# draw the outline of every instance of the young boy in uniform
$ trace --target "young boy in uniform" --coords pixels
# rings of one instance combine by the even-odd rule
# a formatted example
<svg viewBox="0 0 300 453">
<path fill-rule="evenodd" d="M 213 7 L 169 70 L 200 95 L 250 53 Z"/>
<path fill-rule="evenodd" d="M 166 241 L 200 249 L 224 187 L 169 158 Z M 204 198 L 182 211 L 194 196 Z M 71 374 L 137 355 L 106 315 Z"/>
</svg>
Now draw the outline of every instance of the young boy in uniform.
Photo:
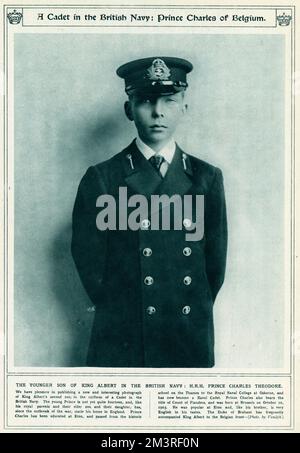
<svg viewBox="0 0 300 453">
<path fill-rule="evenodd" d="M 174 134 L 187 109 L 184 94 L 188 86 L 187 75 L 193 68 L 192 63 L 180 58 L 156 56 L 132 61 L 118 68 L 117 73 L 124 81 L 128 100 L 125 104 L 126 117 L 135 123 L 137 136 L 130 145 L 110 159 L 89 168 L 80 183 L 73 212 L 72 254 L 82 283 L 95 308 L 95 318 L 90 343 L 87 365 L 99 367 L 214 367 L 214 343 L 213 304 L 224 280 L 227 244 L 227 228 L 225 200 L 221 170 L 183 151 L 174 140 Z M 138 227 L 133 208 L 137 208 L 137 195 L 150 204 L 153 196 L 167 197 L 178 202 L 191 201 L 189 209 L 176 210 L 175 203 L 170 203 L 169 214 L 172 218 L 165 228 L 157 227 L 155 215 L 162 214 L 162 206 L 154 210 L 150 207 L 139 210 Z M 194 229 L 200 224 L 197 207 L 202 206 L 201 219 L 203 226 L 202 235 Z M 109 215 L 109 208 L 116 211 L 112 221 L 103 226 Z"/>
</svg>

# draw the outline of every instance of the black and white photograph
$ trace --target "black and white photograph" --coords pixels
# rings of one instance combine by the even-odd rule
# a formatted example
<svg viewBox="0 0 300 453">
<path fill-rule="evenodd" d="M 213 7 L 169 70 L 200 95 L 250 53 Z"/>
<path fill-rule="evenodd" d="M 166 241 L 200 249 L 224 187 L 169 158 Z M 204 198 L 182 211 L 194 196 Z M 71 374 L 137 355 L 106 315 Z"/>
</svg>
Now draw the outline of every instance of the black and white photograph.
<svg viewBox="0 0 300 453">
<path fill-rule="evenodd" d="M 214 340 L 212 312 L 216 312 L 216 365 L 225 368 L 280 368 L 284 366 L 285 305 L 284 300 L 284 197 L 285 193 L 284 126 L 284 41 L 281 36 L 255 35 L 237 36 L 184 34 L 137 35 L 142 45 L 135 49 L 136 34 L 22 35 L 15 37 L 15 225 L 21 227 L 15 229 L 15 366 L 60 366 L 161 367 L 198 368 L 214 366 L 213 347 Z M 98 229 L 95 221 L 102 208 L 95 205 L 99 196 L 110 193 L 119 204 L 119 187 L 128 188 L 128 198 L 133 195 L 200 195 L 204 196 L 204 235 L 196 241 L 185 240 L 186 229 L 166 231 L 152 230 L 145 218 L 140 230 Z M 164 150 L 166 175 L 161 176 L 147 160 Z M 163 80 L 146 76 L 148 70 L 154 70 L 156 61 L 162 67 Z"/>
</svg>

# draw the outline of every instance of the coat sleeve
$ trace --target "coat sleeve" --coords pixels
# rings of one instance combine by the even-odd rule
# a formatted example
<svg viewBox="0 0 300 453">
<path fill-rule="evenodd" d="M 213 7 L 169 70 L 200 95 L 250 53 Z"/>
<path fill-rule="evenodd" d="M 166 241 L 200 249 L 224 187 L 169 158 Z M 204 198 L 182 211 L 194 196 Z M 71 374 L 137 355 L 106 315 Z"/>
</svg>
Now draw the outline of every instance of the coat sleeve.
<svg viewBox="0 0 300 453">
<path fill-rule="evenodd" d="M 224 280 L 226 263 L 227 247 L 227 221 L 225 197 L 223 181 L 223 176 L 221 170 L 217 168 L 215 174 L 212 184 L 205 200 L 205 237 L 206 241 L 205 246 L 206 270 L 213 300 L 214 302 Z"/>
<path fill-rule="evenodd" d="M 94 167 L 90 167 L 80 182 L 73 210 L 72 221 L 72 233 L 71 252 L 81 281 L 89 297 L 94 305 L 98 305 L 103 296 L 103 282 L 105 270 L 107 241 L 107 231 L 98 231 L 96 225 L 96 218 L 97 214 L 96 201 L 98 196 L 106 192 L 104 184 L 96 174 Z"/>
</svg>

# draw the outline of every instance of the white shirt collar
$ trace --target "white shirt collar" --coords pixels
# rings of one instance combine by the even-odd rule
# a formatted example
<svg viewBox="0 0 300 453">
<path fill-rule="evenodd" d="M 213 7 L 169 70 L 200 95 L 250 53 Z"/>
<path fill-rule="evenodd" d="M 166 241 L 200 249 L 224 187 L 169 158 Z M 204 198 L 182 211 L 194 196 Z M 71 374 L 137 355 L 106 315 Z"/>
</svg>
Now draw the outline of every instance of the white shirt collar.
<svg viewBox="0 0 300 453">
<path fill-rule="evenodd" d="M 147 160 L 149 160 L 152 156 L 156 154 L 160 155 L 164 157 L 168 164 L 171 164 L 173 158 L 175 153 L 176 148 L 176 144 L 174 139 L 172 139 L 157 153 L 150 147 L 141 140 L 139 136 L 136 139 L 136 145 L 141 153 L 142 153 Z"/>
</svg>

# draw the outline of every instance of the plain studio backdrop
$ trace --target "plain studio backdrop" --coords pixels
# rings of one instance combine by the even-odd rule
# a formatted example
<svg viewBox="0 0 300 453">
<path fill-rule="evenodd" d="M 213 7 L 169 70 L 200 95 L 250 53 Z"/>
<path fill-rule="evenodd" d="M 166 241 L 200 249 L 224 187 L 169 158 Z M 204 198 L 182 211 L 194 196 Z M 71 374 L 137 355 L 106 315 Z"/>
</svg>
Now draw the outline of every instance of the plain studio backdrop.
<svg viewBox="0 0 300 453">
<path fill-rule="evenodd" d="M 176 136 L 179 145 L 186 151 L 221 168 L 223 172 L 228 213 L 229 243 L 226 278 L 215 304 L 216 366 L 228 368 L 261 368 L 282 367 L 284 363 L 284 303 L 284 259 L 283 215 L 284 193 L 284 42 L 282 37 L 273 35 L 134 34 L 19 34 L 15 39 L 15 220 L 14 334 L 16 366 L 84 366 L 94 313 L 88 309 L 91 305 L 82 287 L 70 253 L 72 211 L 79 181 L 89 166 L 108 159 L 129 144 L 136 134 L 134 126 L 126 118 L 122 107 L 126 99 L 123 81 L 116 76 L 116 68 L 127 61 L 147 56 L 176 56 L 188 59 L 194 64 L 194 70 L 189 76 L 188 113 Z"/>
</svg>

